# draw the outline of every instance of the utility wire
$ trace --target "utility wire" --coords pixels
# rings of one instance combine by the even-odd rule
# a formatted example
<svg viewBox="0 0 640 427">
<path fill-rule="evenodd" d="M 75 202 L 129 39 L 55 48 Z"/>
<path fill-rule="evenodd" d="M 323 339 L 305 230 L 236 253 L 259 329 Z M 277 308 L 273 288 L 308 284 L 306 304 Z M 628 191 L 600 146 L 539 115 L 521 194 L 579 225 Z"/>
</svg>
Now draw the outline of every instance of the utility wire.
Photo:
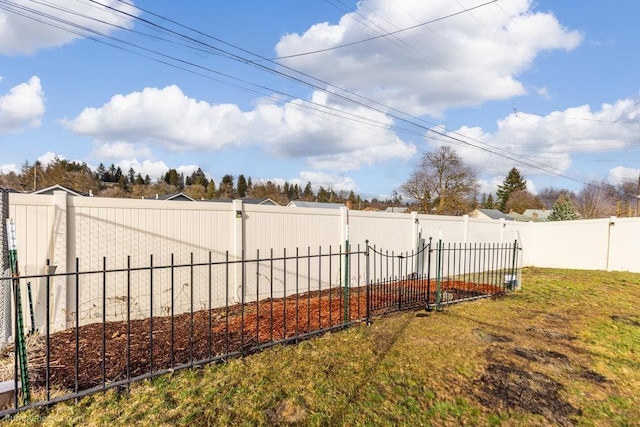
<svg viewBox="0 0 640 427">
<path fill-rule="evenodd" d="M 414 29 L 450 18 L 458 15 L 466 13 L 496 2 L 499 0 L 492 0 L 488 2 L 441 17 L 412 26 L 394 31 L 364 39 L 327 48 L 295 54 L 273 58 L 272 60 L 279 60 L 321 53 L 356 45 L 378 39 L 387 37 Z"/>
<path fill-rule="evenodd" d="M 522 156 L 503 150 L 506 154 L 495 151 L 500 148 L 490 146 L 480 141 L 449 131 L 452 133 L 468 139 L 467 141 L 416 123 L 416 121 L 427 122 L 418 118 L 379 103 L 349 91 L 344 90 L 342 91 L 381 107 L 375 107 L 371 105 L 328 90 L 310 82 L 301 79 L 258 64 L 251 60 L 232 53 L 220 48 L 215 47 L 157 24 L 111 7 L 94 0 L 89 0 L 93 3 L 100 5 L 117 13 L 126 15 L 130 17 L 177 36 L 198 44 L 202 44 L 230 58 L 245 64 L 249 64 L 260 67 L 264 70 L 325 92 L 345 100 L 376 111 L 421 129 L 427 132 L 431 132 L 453 141 L 467 145 L 516 162 L 567 179 L 587 184 L 583 182 L 551 170 L 547 167 L 536 166 L 525 160 L 522 160 Z M 118 0 L 121 2 L 136 8 L 142 11 L 209 38 L 221 43 L 257 57 L 268 61 L 268 59 L 240 47 L 236 46 L 192 28 L 183 25 L 178 22 L 138 7 L 123 0 Z M 167 57 L 180 62 L 218 74 L 223 74 L 209 68 L 205 67 L 169 56 L 163 54 L 155 51 L 150 51 L 156 54 Z M 334 85 L 288 67 L 284 67 L 287 69 L 309 78 L 321 82 L 329 87 L 338 88 Z M 479 145 L 469 142 L 470 140 L 487 146 Z M 399 114 L 390 114 L 389 111 L 393 111 Z M 498 0 L 486 3 L 487 5 Z M 340 110 L 341 115 L 346 113 Z M 456 13 L 457 14 L 464 13 L 464 11 Z M 380 38 L 375 36 L 373 39 Z M 426 25 L 425 22 L 420 25 Z"/>
</svg>

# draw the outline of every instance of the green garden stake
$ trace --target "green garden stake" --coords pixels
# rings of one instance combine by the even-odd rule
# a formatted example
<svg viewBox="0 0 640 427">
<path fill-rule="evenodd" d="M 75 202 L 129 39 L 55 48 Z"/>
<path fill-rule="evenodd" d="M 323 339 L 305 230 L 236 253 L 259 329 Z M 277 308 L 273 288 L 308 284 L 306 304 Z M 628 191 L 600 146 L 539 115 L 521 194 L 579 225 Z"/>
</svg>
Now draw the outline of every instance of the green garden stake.
<svg viewBox="0 0 640 427">
<path fill-rule="evenodd" d="M 7 219 L 6 222 L 9 253 L 9 257 L 14 295 L 14 301 L 17 313 L 16 318 L 16 330 L 15 345 L 16 345 L 22 390 L 22 401 L 23 405 L 28 405 L 31 401 L 27 359 L 26 341 L 24 331 L 21 294 L 20 296 L 19 276 L 15 224 L 12 219 Z"/>
</svg>

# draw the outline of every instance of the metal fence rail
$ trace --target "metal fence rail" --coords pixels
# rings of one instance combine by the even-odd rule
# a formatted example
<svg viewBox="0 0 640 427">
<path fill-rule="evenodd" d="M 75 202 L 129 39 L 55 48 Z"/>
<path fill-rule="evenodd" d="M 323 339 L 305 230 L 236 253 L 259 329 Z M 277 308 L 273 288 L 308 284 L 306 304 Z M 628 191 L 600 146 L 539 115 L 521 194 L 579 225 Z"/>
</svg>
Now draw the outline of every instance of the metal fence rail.
<svg viewBox="0 0 640 427">
<path fill-rule="evenodd" d="M 101 269 L 83 271 L 81 259 L 76 259 L 74 271 L 27 276 L 17 278 L 21 287 L 31 287 L 32 282 L 41 284 L 40 295 L 45 308 L 39 320 L 33 313 L 24 328 L 37 329 L 29 338 L 29 383 L 31 387 L 31 403 L 27 403 L 16 392 L 10 407 L 0 408 L 0 417 L 30 408 L 49 405 L 115 387 L 127 387 L 133 382 L 181 369 L 219 361 L 257 351 L 278 344 L 295 342 L 358 322 L 371 320 L 376 314 L 419 307 L 429 308 L 466 299 L 491 295 L 513 289 L 511 282 L 505 285 L 503 276 L 516 277 L 519 267 L 516 247 L 444 245 L 440 241 L 434 248 L 431 241 L 414 252 L 400 254 L 389 253 L 373 247 L 308 248 L 274 257 L 273 252 L 232 260 L 227 252 L 223 260 L 214 260 L 211 253 L 207 259 L 195 261 L 192 254 L 188 263 L 176 264 L 172 255 L 170 265 L 155 265 L 152 255 L 145 266 L 132 266 L 129 258 L 123 268 L 109 269 L 105 258 Z M 54 332 L 50 298 L 54 284 L 61 280 L 71 281 L 74 311 L 67 314 L 67 329 Z M 19 368 L 16 363 L 10 372 L 0 373 L 10 379 L 18 391 Z M 8 360 L 17 355 L 17 349 L 6 349 L 1 356 Z"/>
</svg>

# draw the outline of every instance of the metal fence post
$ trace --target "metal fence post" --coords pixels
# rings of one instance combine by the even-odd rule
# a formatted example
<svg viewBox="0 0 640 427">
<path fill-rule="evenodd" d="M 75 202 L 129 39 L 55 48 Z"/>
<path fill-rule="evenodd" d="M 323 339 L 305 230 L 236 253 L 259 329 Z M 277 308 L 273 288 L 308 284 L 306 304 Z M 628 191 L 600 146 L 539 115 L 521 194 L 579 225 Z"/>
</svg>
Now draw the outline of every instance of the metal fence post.
<svg viewBox="0 0 640 427">
<path fill-rule="evenodd" d="M 439 239 L 437 246 L 436 271 L 436 297 L 435 295 L 436 311 L 441 310 L 441 283 L 442 277 L 441 279 L 442 269 L 442 250 L 443 248 L 442 239 Z"/>
<path fill-rule="evenodd" d="M 365 243 L 366 246 L 365 251 L 365 285 L 366 307 L 366 322 L 368 325 L 371 323 L 370 318 L 371 306 L 370 297 L 371 299 L 370 292 L 370 267 L 369 244 L 369 240 L 366 240 Z"/>
</svg>

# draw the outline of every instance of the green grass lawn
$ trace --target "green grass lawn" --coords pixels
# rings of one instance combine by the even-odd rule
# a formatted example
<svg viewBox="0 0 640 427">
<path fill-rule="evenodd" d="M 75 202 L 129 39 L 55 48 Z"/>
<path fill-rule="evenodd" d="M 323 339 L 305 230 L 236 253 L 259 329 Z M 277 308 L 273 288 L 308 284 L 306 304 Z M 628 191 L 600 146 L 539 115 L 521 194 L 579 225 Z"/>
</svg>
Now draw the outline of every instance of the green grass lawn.
<svg viewBox="0 0 640 427">
<path fill-rule="evenodd" d="M 106 392 L 44 410 L 30 411 L 16 415 L 7 425 L 289 425 L 599 425 L 640 426 L 640 274 L 529 268 L 522 273 L 523 290 L 506 296 L 447 307 L 443 312 L 412 311 L 376 318 L 371 326 L 358 326 L 290 346 L 280 346 L 244 358 L 183 372 L 132 385 L 130 393 Z"/>
</svg>

